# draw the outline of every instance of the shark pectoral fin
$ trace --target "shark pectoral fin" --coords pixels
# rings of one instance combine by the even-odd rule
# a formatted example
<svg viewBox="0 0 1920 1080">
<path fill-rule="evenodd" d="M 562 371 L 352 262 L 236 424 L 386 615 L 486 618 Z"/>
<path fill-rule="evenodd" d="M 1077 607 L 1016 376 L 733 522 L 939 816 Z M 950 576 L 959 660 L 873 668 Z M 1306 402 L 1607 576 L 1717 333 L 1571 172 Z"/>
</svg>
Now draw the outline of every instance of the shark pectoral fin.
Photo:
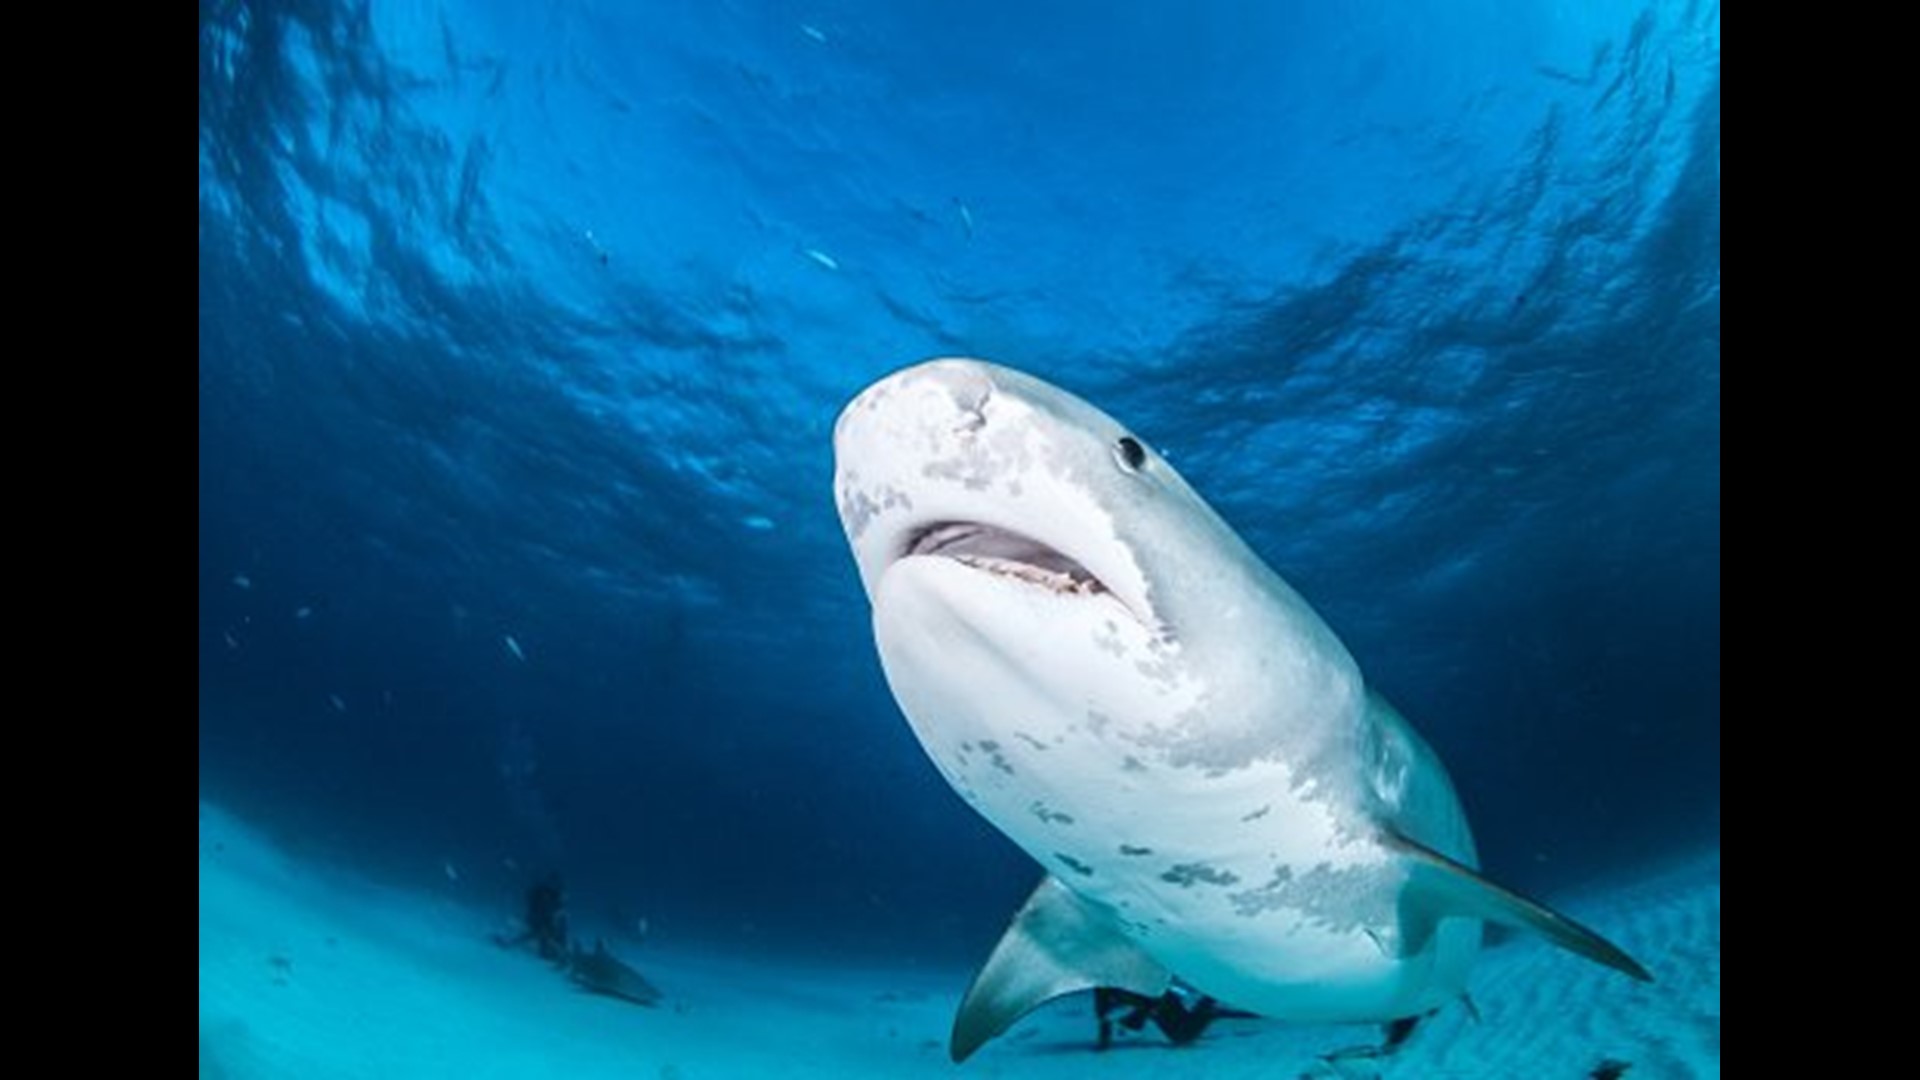
<svg viewBox="0 0 1920 1080">
<path fill-rule="evenodd" d="M 1407 945 L 1424 944 L 1440 917 L 1463 916 L 1534 930 L 1554 944 L 1642 981 L 1653 982 L 1653 976 L 1627 953 L 1587 927 L 1539 903 L 1488 880 L 1472 868 L 1388 829 L 1383 835 L 1389 846 L 1409 857 L 1415 866 L 1403 912 Z"/>
<path fill-rule="evenodd" d="M 956 1016 L 950 1042 L 950 1057 L 959 1063 L 1032 1010 L 1059 996 L 1096 987 L 1114 987 L 1157 998 L 1170 985 L 1171 975 L 1121 934 L 1106 916 L 1049 875 L 1039 885 L 1017 914 L 970 986 Z"/>
</svg>

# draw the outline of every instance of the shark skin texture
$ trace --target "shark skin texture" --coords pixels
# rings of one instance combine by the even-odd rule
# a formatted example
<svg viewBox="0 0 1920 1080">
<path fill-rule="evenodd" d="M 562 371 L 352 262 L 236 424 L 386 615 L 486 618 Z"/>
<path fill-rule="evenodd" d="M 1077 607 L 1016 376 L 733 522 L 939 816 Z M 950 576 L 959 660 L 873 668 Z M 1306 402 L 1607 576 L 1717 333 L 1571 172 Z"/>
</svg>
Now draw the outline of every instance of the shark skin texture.
<svg viewBox="0 0 1920 1080">
<path fill-rule="evenodd" d="M 1242 1010 L 1302 1022 L 1391 1022 L 1419 1016 L 1462 997 L 1486 921 L 1515 925 L 1640 980 L 1648 971 L 1593 931 L 1480 876 L 1471 832 L 1445 766 L 1397 709 L 1367 687 L 1356 662 L 1331 629 L 1141 438 L 1084 400 L 1032 376 L 981 360 L 939 358 L 878 380 L 847 403 L 834 426 L 835 500 L 872 612 L 876 647 L 890 689 L 932 763 L 957 793 L 1048 872 L 984 964 L 957 1012 L 949 1053 L 962 1061 L 1046 1000 L 1101 986 L 1158 996 L 1177 982 Z"/>
</svg>

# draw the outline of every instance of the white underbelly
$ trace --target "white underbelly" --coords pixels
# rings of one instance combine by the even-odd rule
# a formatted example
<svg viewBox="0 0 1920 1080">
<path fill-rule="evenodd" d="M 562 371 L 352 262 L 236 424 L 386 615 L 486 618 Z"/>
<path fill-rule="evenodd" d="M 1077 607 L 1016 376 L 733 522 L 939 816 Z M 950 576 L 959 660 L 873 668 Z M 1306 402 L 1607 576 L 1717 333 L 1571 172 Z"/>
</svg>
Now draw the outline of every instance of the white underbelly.
<svg viewBox="0 0 1920 1080">
<path fill-rule="evenodd" d="M 1437 965 L 1433 948 L 1404 959 L 1396 954 L 1398 894 L 1406 872 L 1397 855 L 1380 846 L 1348 790 L 1294 775 L 1283 761 L 1265 760 L 1229 770 L 1182 764 L 1150 735 L 1198 703 L 1205 690 L 1174 677 L 1142 680 L 1140 641 L 1115 650 L 1082 648 L 1113 625 L 1090 603 L 1077 627 L 1053 614 L 1054 634 L 1012 658 L 992 639 L 971 640 L 966 623 L 904 591 L 875 599 L 876 639 L 893 692 L 930 758 L 958 793 L 1071 890 L 1111 912 L 1126 933 L 1164 966 L 1208 995 L 1267 1016 L 1304 1021 L 1373 1021 L 1419 1013 L 1457 994 L 1464 979 L 1461 930 L 1437 936 L 1452 952 Z M 1032 680 L 1022 671 L 1078 664 L 1079 678 Z M 1063 682 L 1082 688 L 1076 701 L 1055 697 Z"/>
</svg>

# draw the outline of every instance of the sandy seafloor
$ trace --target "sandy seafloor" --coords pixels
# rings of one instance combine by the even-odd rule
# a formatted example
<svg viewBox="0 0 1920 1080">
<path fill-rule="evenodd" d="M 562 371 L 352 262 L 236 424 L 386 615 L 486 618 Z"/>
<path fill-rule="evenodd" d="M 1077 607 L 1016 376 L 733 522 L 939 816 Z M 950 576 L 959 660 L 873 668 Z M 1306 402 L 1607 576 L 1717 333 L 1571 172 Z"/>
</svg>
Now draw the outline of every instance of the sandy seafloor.
<svg viewBox="0 0 1920 1080">
<path fill-rule="evenodd" d="M 943 1042 L 971 971 L 811 965 L 796 960 L 707 953 L 656 941 L 617 949 L 667 993 L 664 1006 L 648 1009 L 578 991 L 531 955 L 490 944 L 503 913 L 443 897 L 396 891 L 287 854 L 232 817 L 202 802 L 199 845 L 200 1073 L 201 1077 L 540 1077 L 699 1080 L 736 1077 L 1165 1078 L 1586 1078 L 1607 1058 L 1629 1063 L 1625 1080 L 1720 1075 L 1720 859 L 1717 849 L 1608 889 L 1549 898 L 1634 953 L 1656 973 L 1654 985 L 1637 984 L 1522 936 L 1487 950 L 1470 989 L 1479 1019 L 1455 1007 L 1426 1022 L 1404 1049 L 1386 1062 L 1324 1062 L 1320 1054 L 1372 1040 L 1370 1027 L 1293 1027 L 1265 1020 L 1222 1020 L 1192 1047 L 1170 1048 L 1155 1035 L 1125 1036 L 1107 1053 L 1091 1052 L 1093 1026 L 1084 996 L 1054 1002 L 960 1067 L 948 1062 Z"/>
</svg>

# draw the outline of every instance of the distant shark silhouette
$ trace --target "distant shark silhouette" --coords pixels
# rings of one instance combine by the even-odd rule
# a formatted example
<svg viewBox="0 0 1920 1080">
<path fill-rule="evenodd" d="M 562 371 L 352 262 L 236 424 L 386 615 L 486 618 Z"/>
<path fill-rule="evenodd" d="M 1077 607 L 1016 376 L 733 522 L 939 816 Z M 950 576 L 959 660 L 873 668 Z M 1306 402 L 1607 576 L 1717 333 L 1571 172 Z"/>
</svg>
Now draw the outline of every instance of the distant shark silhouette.
<svg viewBox="0 0 1920 1080">
<path fill-rule="evenodd" d="M 643 1006 L 654 1006 L 661 1000 L 662 993 L 631 966 L 614 956 L 607 948 L 603 939 L 596 939 L 595 947 L 590 953 L 575 943 L 571 950 L 567 966 L 568 975 L 574 983 L 588 991 L 621 999 Z"/>
</svg>

